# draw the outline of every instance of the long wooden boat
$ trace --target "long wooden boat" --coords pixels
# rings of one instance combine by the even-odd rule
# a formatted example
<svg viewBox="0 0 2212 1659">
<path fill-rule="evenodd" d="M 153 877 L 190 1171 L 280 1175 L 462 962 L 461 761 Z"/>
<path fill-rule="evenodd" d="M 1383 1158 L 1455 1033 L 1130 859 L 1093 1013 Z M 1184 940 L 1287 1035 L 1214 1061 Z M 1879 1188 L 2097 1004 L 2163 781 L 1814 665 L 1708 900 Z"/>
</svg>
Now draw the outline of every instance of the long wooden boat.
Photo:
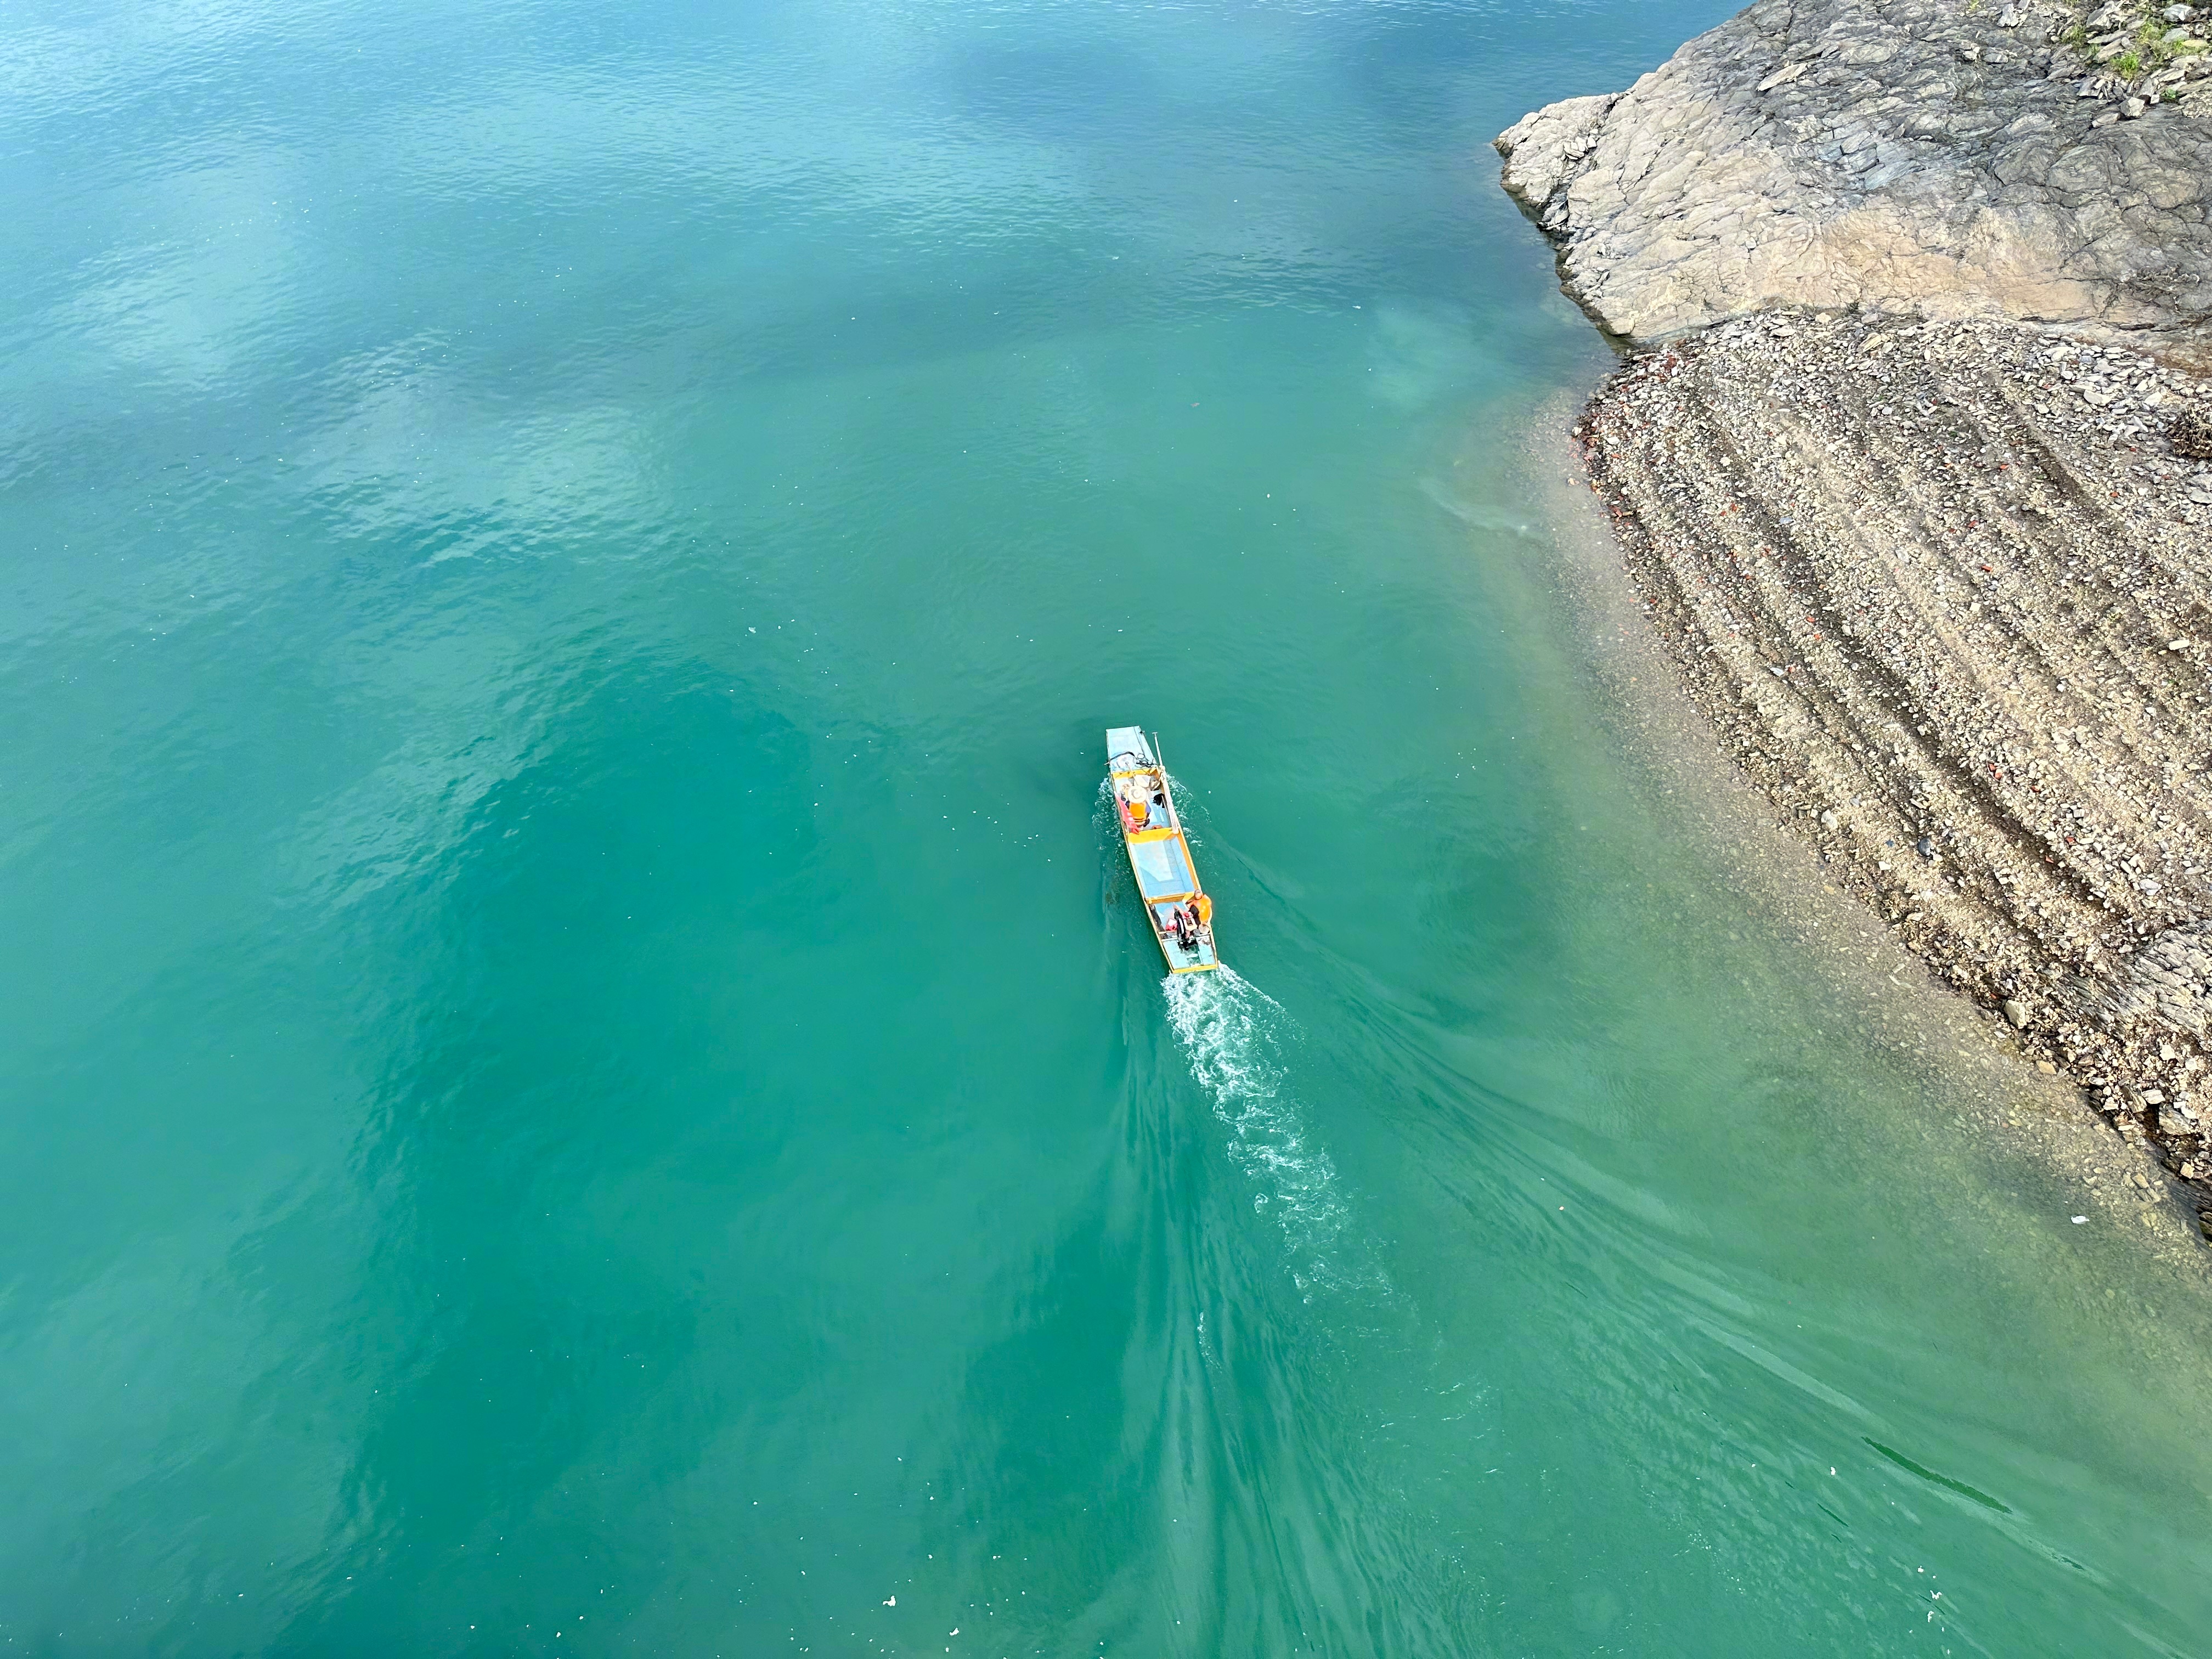
<svg viewBox="0 0 2212 1659">
<path fill-rule="evenodd" d="M 1220 968 L 1212 925 L 1212 900 L 1203 891 L 1157 747 L 1139 727 L 1107 731 L 1108 772 L 1118 824 L 1152 932 L 1172 974 L 1206 972 Z"/>
</svg>

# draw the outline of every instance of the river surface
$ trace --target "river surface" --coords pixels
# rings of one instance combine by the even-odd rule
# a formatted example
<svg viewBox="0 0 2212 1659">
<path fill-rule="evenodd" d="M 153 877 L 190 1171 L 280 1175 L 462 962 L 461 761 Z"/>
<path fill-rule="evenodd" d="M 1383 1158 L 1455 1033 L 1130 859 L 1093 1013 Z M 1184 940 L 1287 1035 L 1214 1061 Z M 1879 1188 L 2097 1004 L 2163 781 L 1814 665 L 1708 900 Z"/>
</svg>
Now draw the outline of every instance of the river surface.
<svg viewBox="0 0 2212 1659">
<path fill-rule="evenodd" d="M 1957 1131 L 1948 1085 L 1849 1012 L 1639 760 L 1573 615 L 1526 434 L 1608 360 L 1496 182 L 1488 137 L 1540 100 L 1626 84 L 1724 4 L 532 3 L 25 0 L 0 15 L 0 510 L 6 734 L 0 750 L 0 1643 L 31 1654 L 2200 1655 L 2212 1650 L 2212 1454 L 2203 1281 L 2148 1268 L 2117 1226 Z M 1105 726 L 1153 727 L 1183 788 L 1231 977 L 1164 987 L 1098 799 Z"/>
</svg>

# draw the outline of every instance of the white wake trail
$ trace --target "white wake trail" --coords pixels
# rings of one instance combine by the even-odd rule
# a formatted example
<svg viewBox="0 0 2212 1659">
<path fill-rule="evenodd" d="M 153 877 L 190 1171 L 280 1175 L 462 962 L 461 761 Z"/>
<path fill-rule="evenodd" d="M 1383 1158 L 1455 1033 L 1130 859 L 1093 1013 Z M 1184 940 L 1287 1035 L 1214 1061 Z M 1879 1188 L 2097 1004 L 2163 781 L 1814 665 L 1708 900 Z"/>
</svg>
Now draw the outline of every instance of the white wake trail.
<svg viewBox="0 0 2212 1659">
<path fill-rule="evenodd" d="M 1255 1184 L 1255 1206 L 1273 1217 L 1291 1249 L 1294 1281 L 1309 1296 L 1317 1288 L 1378 1288 L 1379 1270 L 1370 1264 L 1348 1273 L 1340 1248 L 1351 1217 L 1341 1198 L 1338 1174 L 1326 1151 L 1312 1141 L 1296 1103 L 1285 1091 L 1279 1043 L 1292 1030 L 1289 1015 L 1273 1000 L 1226 967 L 1212 973 L 1170 975 L 1163 985 L 1169 1016 L 1195 1079 L 1212 1100 L 1215 1115 L 1232 1131 L 1229 1156 Z"/>
</svg>

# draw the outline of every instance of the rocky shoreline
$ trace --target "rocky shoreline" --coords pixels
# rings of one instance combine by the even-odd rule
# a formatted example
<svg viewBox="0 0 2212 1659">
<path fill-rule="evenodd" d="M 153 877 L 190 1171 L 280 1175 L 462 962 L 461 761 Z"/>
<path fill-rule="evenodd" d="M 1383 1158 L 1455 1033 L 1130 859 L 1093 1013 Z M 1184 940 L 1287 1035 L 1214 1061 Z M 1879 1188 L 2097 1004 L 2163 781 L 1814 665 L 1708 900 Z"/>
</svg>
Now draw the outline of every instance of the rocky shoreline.
<svg viewBox="0 0 2212 1659">
<path fill-rule="evenodd" d="M 1727 752 L 1819 852 L 1832 884 L 1860 896 L 1942 979 L 2010 1026 L 2028 1054 L 2081 1085 L 2112 1125 L 2192 1185 L 2208 1238 L 2212 1232 L 2212 426 L 2203 428 L 2206 460 L 2176 453 L 2170 429 L 2197 435 L 2190 382 L 2148 359 L 2011 327 L 1771 313 L 1635 359 L 1598 393 L 1577 428 L 1583 459 L 1658 637 Z"/>
<path fill-rule="evenodd" d="M 1843 4 L 1793 9 L 1764 0 L 1624 94 L 1550 106 L 1500 137 L 1508 185 L 1556 241 L 1566 289 L 1635 350 L 1575 426 L 1584 478 L 1604 507 L 1648 622 L 1728 755 L 1817 853 L 1830 885 L 1862 899 L 1899 941 L 2185 1186 L 2206 1239 L 2212 1240 L 2212 386 L 2198 373 L 2212 358 L 2212 81 L 2195 74 L 2203 27 L 2189 6 L 2033 15 L 2049 47 L 1991 65 L 1983 44 L 2031 21 L 2027 5 Z M 1869 71 L 1922 78 L 1934 57 L 1982 72 L 1978 105 L 2007 118 L 1890 171 L 1881 131 L 1860 146 L 1832 143 L 1838 120 L 1867 122 Z M 2052 184 L 2086 151 L 2119 161 L 2127 191 L 2184 167 L 2171 207 L 2073 199 Z M 1794 115 L 1760 102 L 1795 87 Z M 1979 224 L 1978 264 L 1955 232 Z M 1731 136 L 1750 157 L 1705 148 Z"/>
</svg>

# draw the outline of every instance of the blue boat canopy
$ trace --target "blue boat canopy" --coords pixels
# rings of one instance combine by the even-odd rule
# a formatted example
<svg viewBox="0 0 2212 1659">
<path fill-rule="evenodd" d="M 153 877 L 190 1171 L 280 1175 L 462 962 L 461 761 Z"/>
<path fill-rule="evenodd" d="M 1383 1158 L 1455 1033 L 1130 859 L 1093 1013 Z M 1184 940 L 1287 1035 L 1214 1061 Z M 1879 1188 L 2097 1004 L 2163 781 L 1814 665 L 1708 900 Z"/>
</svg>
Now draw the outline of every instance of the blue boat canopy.
<svg viewBox="0 0 2212 1659">
<path fill-rule="evenodd" d="M 1196 879 L 1179 833 L 1167 830 L 1153 840 L 1133 840 L 1130 844 L 1131 861 L 1142 892 L 1148 900 L 1188 897 L 1197 890 Z"/>
</svg>

